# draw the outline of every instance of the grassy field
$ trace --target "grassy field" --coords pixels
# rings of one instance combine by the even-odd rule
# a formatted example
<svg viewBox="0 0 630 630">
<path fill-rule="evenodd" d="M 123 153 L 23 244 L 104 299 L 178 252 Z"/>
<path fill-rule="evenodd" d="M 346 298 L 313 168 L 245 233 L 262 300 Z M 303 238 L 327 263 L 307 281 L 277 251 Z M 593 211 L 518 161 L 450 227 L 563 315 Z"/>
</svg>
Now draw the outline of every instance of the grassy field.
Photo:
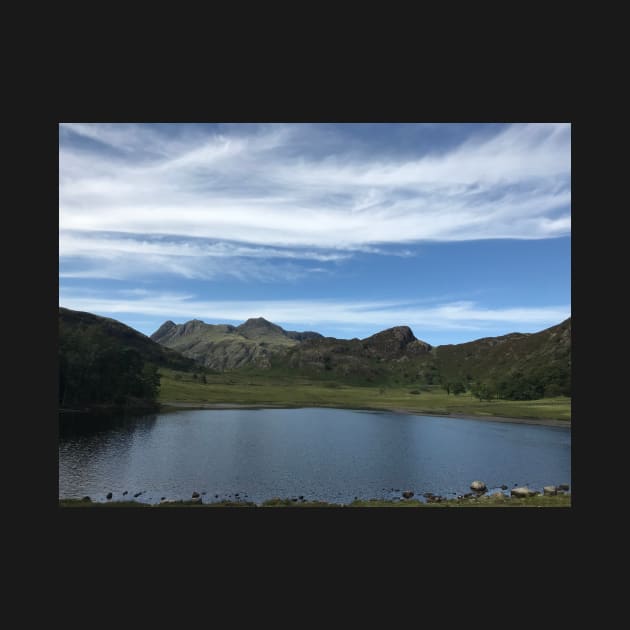
<svg viewBox="0 0 630 630">
<path fill-rule="evenodd" d="M 438 503 L 425 503 L 415 500 L 388 501 L 384 500 L 357 501 L 344 505 L 321 502 L 295 502 L 288 499 L 272 499 L 259 505 L 251 502 L 231 502 L 227 501 L 201 504 L 195 504 L 185 501 L 153 505 L 131 501 L 102 503 L 77 500 L 59 500 L 59 507 L 114 507 L 157 507 L 161 508 L 180 507 L 239 507 L 258 507 L 271 508 L 286 507 L 290 508 L 317 507 L 338 508 L 342 507 L 359 508 L 414 508 L 435 508 L 498 507 L 521 507 L 525 508 L 558 507 L 565 508 L 571 506 L 571 495 L 562 495 L 552 496 L 538 496 L 523 498 L 483 496 L 478 498 L 455 499 Z"/>
<path fill-rule="evenodd" d="M 497 400 L 480 402 L 469 393 L 457 395 L 447 395 L 444 389 L 436 387 L 419 390 L 412 387 L 371 387 L 344 385 L 331 381 L 311 380 L 304 378 L 259 373 L 233 372 L 206 375 L 207 385 L 194 378 L 192 374 L 165 369 L 161 369 L 161 386 L 159 403 L 222 403 L 254 405 L 261 404 L 295 406 L 324 406 L 354 408 L 398 409 L 431 414 L 457 414 L 492 417 L 571 420 L 571 399 L 564 397 L 548 398 L 529 401 L 515 401 Z"/>
</svg>

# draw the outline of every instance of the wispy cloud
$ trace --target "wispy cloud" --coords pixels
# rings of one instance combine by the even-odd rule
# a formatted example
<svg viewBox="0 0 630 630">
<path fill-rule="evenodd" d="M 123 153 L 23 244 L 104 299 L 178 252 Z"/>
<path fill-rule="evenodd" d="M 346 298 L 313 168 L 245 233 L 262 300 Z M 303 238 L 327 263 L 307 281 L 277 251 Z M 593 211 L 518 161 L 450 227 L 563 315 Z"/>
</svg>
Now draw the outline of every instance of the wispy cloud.
<svg viewBox="0 0 630 630">
<path fill-rule="evenodd" d="M 201 237 L 272 248 L 283 247 L 342 249 L 429 240 L 450 241 L 496 238 L 539 239 L 570 234 L 570 126 L 565 124 L 514 124 L 491 136 L 473 136 L 451 151 L 412 157 L 380 156 L 373 153 L 340 150 L 324 157 L 296 149 L 324 134 L 316 125 L 281 125 L 245 126 L 237 133 L 210 133 L 194 126 L 173 134 L 140 125 L 63 125 L 66 131 L 119 150 L 116 154 L 77 146 L 69 140 L 60 146 L 60 228 L 65 231 L 125 232 L 138 235 L 165 234 L 186 238 Z"/>
<path fill-rule="evenodd" d="M 356 300 L 258 300 L 224 301 L 200 300 L 189 294 L 145 292 L 141 294 L 99 295 L 98 292 L 67 289 L 61 292 L 60 305 L 73 309 L 90 311 L 114 316 L 118 314 L 151 316 L 184 321 L 196 318 L 208 321 L 243 321 L 250 317 L 262 316 L 271 321 L 283 325 L 311 327 L 335 325 L 349 329 L 372 327 L 374 331 L 397 325 L 408 325 L 418 334 L 428 331 L 461 330 L 483 332 L 488 326 L 520 327 L 524 330 L 539 329 L 556 324 L 570 316 L 571 310 L 569 304 L 532 308 L 526 307 L 488 308 L 471 301 L 454 301 L 427 306 L 424 301 L 378 300 L 374 301 Z"/>
</svg>

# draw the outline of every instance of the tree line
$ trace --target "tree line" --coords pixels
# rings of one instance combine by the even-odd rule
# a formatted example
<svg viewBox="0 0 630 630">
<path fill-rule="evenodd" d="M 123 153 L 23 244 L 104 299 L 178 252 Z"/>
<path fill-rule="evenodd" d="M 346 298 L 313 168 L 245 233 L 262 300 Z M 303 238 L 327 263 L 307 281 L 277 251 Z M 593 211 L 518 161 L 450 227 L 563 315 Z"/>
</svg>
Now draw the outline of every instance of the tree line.
<svg viewBox="0 0 630 630">
<path fill-rule="evenodd" d="M 449 380 L 442 379 L 441 384 L 448 394 L 456 395 L 468 391 L 481 401 L 497 399 L 512 400 L 533 400 L 547 397 L 564 396 L 571 397 L 571 381 L 569 372 L 556 369 L 548 369 L 527 374 L 517 371 L 498 379 L 473 380 L 473 378 Z"/>
<path fill-rule="evenodd" d="M 155 402 L 159 391 L 160 377 L 156 365 L 145 361 L 140 352 L 105 334 L 95 326 L 75 327 L 67 326 L 60 322 L 59 349 L 59 403 L 62 408 L 93 403 L 123 405 Z"/>
</svg>

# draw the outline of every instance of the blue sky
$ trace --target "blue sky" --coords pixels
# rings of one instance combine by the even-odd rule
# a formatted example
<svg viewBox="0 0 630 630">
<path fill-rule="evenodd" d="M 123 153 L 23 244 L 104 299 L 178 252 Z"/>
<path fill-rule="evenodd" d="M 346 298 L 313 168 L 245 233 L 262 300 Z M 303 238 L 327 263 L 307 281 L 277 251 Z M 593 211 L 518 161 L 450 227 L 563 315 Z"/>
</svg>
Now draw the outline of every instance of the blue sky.
<svg viewBox="0 0 630 630">
<path fill-rule="evenodd" d="M 260 315 L 290 330 L 314 330 L 330 336 L 362 338 L 394 325 L 409 325 L 417 337 L 433 344 L 456 343 L 513 332 L 535 332 L 564 320 L 571 312 L 570 294 L 570 124 L 521 124 L 106 124 L 60 123 L 59 221 L 60 228 L 59 305 L 117 319 L 149 335 L 168 319 L 180 323 L 196 318 L 211 323 L 235 323 Z"/>
</svg>

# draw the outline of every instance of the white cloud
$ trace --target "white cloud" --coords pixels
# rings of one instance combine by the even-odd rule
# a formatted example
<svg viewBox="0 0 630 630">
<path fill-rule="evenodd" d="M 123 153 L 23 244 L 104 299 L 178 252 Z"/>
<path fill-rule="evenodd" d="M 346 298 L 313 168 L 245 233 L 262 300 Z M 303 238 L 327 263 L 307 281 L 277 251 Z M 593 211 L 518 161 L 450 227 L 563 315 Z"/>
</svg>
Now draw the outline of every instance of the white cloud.
<svg viewBox="0 0 630 630">
<path fill-rule="evenodd" d="M 338 153 L 320 159 L 306 152 L 296 157 L 291 150 L 306 140 L 317 142 L 318 125 L 270 125 L 237 133 L 208 133 L 184 126 L 182 134 L 165 134 L 143 125 L 64 125 L 74 132 L 121 149 L 120 156 L 76 147 L 64 141 L 60 148 L 60 229 L 71 230 L 158 234 L 236 241 L 263 247 L 302 247 L 340 249 L 428 240 L 446 241 L 497 238 L 546 238 L 570 234 L 570 124 L 515 124 L 491 137 L 472 137 L 452 151 L 415 158 L 381 157 L 377 154 Z"/>
</svg>

